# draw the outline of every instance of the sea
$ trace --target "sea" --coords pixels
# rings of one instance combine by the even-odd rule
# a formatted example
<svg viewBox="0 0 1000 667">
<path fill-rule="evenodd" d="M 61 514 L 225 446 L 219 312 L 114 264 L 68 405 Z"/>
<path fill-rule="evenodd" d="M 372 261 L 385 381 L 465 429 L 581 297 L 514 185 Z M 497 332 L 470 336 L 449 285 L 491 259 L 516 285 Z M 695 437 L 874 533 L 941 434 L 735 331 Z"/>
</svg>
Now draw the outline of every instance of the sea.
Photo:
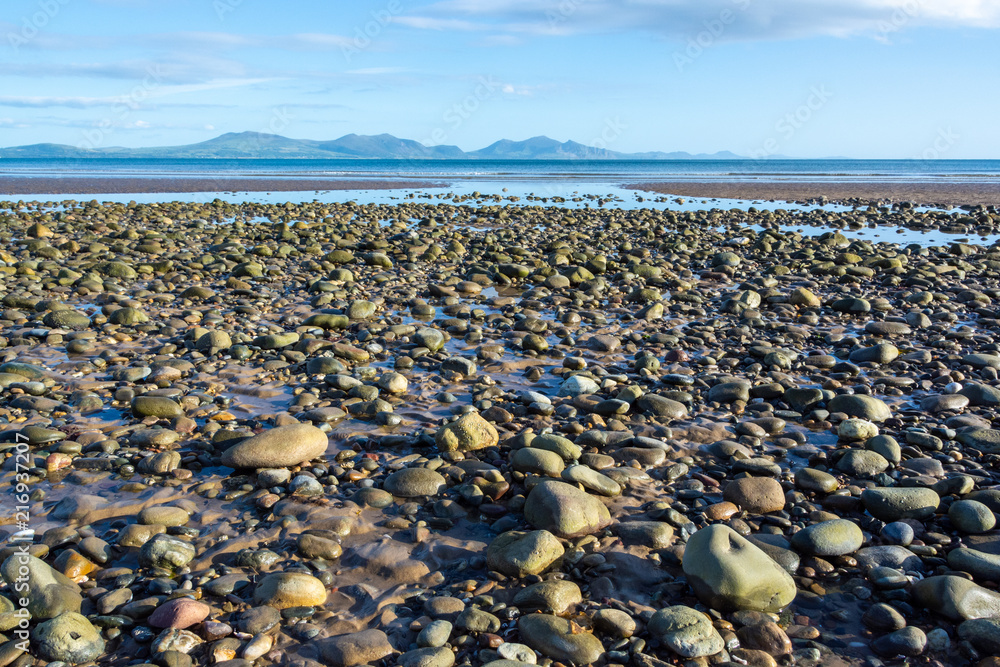
<svg viewBox="0 0 1000 667">
<path fill-rule="evenodd" d="M 863 160 L 841 159 L 635 160 L 436 160 L 414 159 L 134 159 L 130 158 L 40 159 L 0 158 L 0 175 L 14 176 L 135 177 L 196 177 L 211 176 L 275 178 L 325 177 L 334 178 L 412 179 L 416 178 L 495 181 L 542 181 L 563 180 L 582 183 L 658 180 L 792 181 L 861 180 L 868 182 L 995 182 L 1000 180 L 1000 160 Z"/>
</svg>

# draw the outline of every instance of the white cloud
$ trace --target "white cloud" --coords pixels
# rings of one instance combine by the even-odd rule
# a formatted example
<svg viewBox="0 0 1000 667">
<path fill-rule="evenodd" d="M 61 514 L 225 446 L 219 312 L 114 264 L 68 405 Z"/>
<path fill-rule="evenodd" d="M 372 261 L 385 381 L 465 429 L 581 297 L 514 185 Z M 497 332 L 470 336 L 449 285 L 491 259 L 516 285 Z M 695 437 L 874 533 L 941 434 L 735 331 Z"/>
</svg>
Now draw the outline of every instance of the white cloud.
<svg viewBox="0 0 1000 667">
<path fill-rule="evenodd" d="M 1000 3 L 995 0 L 763 0 L 503 0 L 443 0 L 396 21 L 412 28 L 436 30 L 478 31 L 489 30 L 510 35 L 560 35 L 646 31 L 670 38 L 688 39 L 711 26 L 722 26 L 720 34 L 713 36 L 720 40 L 760 40 L 791 39 L 825 35 L 842 37 L 860 35 L 883 38 L 892 33 L 918 27 L 959 27 L 1000 28 Z"/>
</svg>

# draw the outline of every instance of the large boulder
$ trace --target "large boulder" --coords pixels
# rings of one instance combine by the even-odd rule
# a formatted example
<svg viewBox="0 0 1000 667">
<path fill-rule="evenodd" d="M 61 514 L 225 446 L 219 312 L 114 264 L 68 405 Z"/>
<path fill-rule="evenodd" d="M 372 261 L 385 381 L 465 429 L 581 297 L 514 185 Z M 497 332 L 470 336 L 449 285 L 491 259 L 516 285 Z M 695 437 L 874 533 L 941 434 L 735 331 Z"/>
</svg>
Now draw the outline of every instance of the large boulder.
<svg viewBox="0 0 1000 667">
<path fill-rule="evenodd" d="M 688 540 L 683 559 L 683 569 L 690 584 L 701 601 L 708 606 L 723 611 L 749 610 L 775 612 L 787 606 L 796 596 L 796 586 L 792 577 L 764 552 L 727 526 L 716 524 L 698 531 Z"/>
</svg>

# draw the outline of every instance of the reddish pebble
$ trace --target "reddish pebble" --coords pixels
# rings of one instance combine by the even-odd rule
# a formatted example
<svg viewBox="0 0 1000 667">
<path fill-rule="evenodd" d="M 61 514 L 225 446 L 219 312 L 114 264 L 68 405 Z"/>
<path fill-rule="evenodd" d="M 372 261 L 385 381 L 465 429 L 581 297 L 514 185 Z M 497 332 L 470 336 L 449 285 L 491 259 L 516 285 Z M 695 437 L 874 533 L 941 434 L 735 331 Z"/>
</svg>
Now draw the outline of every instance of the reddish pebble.
<svg viewBox="0 0 1000 667">
<path fill-rule="evenodd" d="M 151 626 L 159 628 L 167 628 L 184 629 L 201 622 L 207 618 L 210 612 L 210 608 L 207 604 L 187 598 L 175 598 L 156 608 L 149 617 L 148 621 Z"/>
</svg>

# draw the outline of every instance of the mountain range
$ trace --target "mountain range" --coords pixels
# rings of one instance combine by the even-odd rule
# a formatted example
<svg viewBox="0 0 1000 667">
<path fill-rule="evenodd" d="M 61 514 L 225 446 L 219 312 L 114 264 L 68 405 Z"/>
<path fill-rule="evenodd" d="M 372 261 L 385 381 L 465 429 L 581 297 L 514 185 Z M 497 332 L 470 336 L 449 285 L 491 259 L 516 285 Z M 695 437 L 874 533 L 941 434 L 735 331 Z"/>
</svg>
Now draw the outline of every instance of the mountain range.
<svg viewBox="0 0 1000 667">
<path fill-rule="evenodd" d="M 483 159 L 565 160 L 580 159 L 609 160 L 672 160 L 741 159 L 738 155 L 728 152 L 708 154 L 692 154 L 684 152 L 659 152 L 623 153 L 589 146 L 573 141 L 560 142 L 542 135 L 521 141 L 501 140 L 481 149 L 467 152 L 455 146 L 427 146 L 416 141 L 398 138 L 388 134 L 372 135 L 349 134 L 337 139 L 325 141 L 293 139 L 274 134 L 243 132 L 225 134 L 207 141 L 189 145 L 141 148 L 109 147 L 91 147 L 46 143 L 0 148 L 0 158 L 140 158 L 225 159 L 255 158 L 262 159 L 466 159 L 470 160 Z"/>
</svg>

